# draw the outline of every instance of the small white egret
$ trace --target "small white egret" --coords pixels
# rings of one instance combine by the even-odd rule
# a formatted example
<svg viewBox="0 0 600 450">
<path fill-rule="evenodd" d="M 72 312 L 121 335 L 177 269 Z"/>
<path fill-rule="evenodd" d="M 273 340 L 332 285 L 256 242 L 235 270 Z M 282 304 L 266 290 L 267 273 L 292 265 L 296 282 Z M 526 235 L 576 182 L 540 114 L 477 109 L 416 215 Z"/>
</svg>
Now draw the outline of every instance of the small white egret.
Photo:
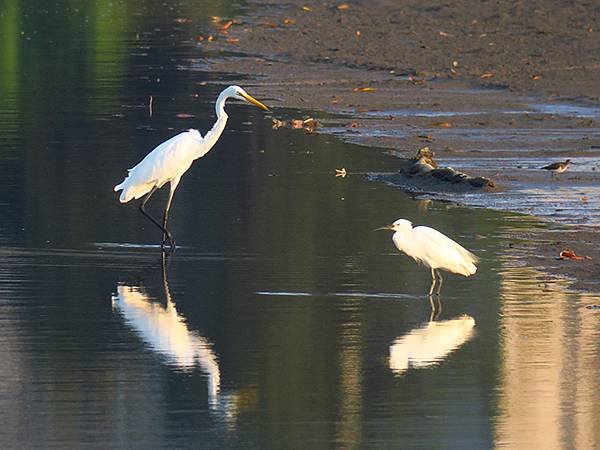
<svg viewBox="0 0 600 450">
<path fill-rule="evenodd" d="M 440 363 L 456 350 L 471 339 L 474 334 L 475 320 L 467 314 L 454 319 L 438 321 L 431 321 L 420 327 L 413 329 L 408 333 L 395 339 L 389 349 L 389 365 L 394 374 L 401 375 L 411 368 L 426 368 L 434 366 Z"/>
<path fill-rule="evenodd" d="M 436 295 L 440 292 L 443 279 L 440 273 L 439 269 L 466 276 L 473 275 L 477 269 L 475 263 L 479 260 L 476 256 L 448 237 L 433 228 L 422 226 L 413 227 L 412 223 L 405 219 L 398 219 L 392 224 L 376 230 L 391 230 L 395 232 L 392 239 L 396 247 L 417 262 L 431 269 L 432 281 L 429 296 L 433 294 L 436 281 L 440 281 Z"/>
<path fill-rule="evenodd" d="M 171 252 L 175 247 L 175 242 L 167 226 L 168 215 L 173 195 L 182 176 L 190 167 L 193 161 L 205 155 L 215 144 L 225 128 L 228 117 L 224 109 L 226 100 L 230 98 L 244 100 L 249 103 L 268 111 L 268 107 L 248 94 L 240 86 L 229 86 L 221 92 L 216 101 L 216 111 L 217 121 L 203 138 L 198 130 L 194 129 L 183 132 L 164 142 L 155 148 L 140 162 L 133 168 L 128 170 L 128 175 L 123 182 L 114 187 L 115 191 L 122 191 L 119 199 L 122 204 L 146 195 L 139 207 L 140 211 L 163 232 L 162 249 L 168 242 Z M 162 225 L 145 210 L 145 205 L 156 190 L 168 182 L 170 183 L 170 191 L 164 213 Z"/>
</svg>

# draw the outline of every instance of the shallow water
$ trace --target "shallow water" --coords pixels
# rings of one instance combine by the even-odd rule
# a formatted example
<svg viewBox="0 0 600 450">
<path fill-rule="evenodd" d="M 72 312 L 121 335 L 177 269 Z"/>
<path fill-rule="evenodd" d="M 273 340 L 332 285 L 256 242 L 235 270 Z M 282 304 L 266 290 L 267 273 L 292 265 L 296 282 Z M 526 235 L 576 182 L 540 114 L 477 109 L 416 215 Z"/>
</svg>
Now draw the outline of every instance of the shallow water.
<svg viewBox="0 0 600 450">
<path fill-rule="evenodd" d="M 270 127 L 269 116 L 246 105 L 229 105 L 230 122 L 217 147 L 186 174 L 174 199 L 171 225 L 180 248 L 163 266 L 156 244 L 161 235 L 139 213 L 134 205 L 119 205 L 112 188 L 151 147 L 185 127 L 209 128 L 213 121 L 212 102 L 221 87 L 211 82 L 223 76 L 199 71 L 202 49 L 193 44 L 209 15 L 231 15 L 232 8 L 217 3 L 202 15 L 185 1 L 158 15 L 156 2 L 100 4 L 97 10 L 72 10 L 63 5 L 47 13 L 28 11 L 18 2 L 10 2 L 2 19 L 16 21 L 13 38 L 0 41 L 4 48 L 0 80 L 6 100 L 0 107 L 0 170 L 5 184 L 0 200 L 4 212 L 0 219 L 0 415 L 2 448 L 307 448 L 390 448 L 591 447 L 596 443 L 599 357 L 598 296 L 568 292 L 568 281 L 551 279 L 534 268 L 522 266 L 519 251 L 527 245 L 513 241 L 512 230 L 540 225 L 528 217 L 415 200 L 388 186 L 366 181 L 365 173 L 389 170 L 394 157 L 332 138 Z M 395 252 L 389 235 L 370 231 L 401 216 L 430 225 L 452 236 L 481 257 L 479 271 L 473 279 L 446 276 L 439 314 L 432 318 L 428 299 L 429 273 Z M 159 214 L 166 196 L 162 193 L 151 200 L 150 209 Z M 349 170 L 347 178 L 335 178 L 335 167 Z M 193 26 L 174 20 L 191 16 Z M 195 114 L 193 119 L 177 119 L 179 113 Z M 147 106 L 150 94 L 154 99 L 152 117 Z M 47 22 L 44 13 L 65 22 Z M 50 32 L 57 45 L 46 44 Z"/>
</svg>

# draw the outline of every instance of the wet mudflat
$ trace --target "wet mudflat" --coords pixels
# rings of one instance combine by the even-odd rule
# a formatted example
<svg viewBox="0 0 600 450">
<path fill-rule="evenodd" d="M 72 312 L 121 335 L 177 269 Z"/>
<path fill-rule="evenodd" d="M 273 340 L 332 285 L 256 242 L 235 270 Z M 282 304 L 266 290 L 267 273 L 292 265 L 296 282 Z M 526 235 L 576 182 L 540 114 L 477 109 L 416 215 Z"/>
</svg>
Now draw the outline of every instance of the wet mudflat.
<svg viewBox="0 0 600 450">
<path fill-rule="evenodd" d="M 214 122 L 213 101 L 228 75 L 197 71 L 202 54 L 177 22 L 195 10 L 185 3 L 157 18 L 149 2 L 121 34 L 79 36 L 78 45 L 46 48 L 43 40 L 17 40 L 12 66 L 4 66 L 2 84 L 7 100 L 2 107 L 0 171 L 7 187 L 0 193 L 0 258 L 1 424 L 1 448 L 70 447 L 318 448 L 337 447 L 479 448 L 496 446 L 591 447 L 595 441 L 598 360 L 598 296 L 568 291 L 568 282 L 523 265 L 521 257 L 531 243 L 514 240 L 513 233 L 544 226 L 531 217 L 416 200 L 387 185 L 367 181 L 365 174 L 385 172 L 395 164 L 395 156 L 325 136 L 272 128 L 269 115 L 243 105 L 229 105 L 230 122 L 217 147 L 190 170 L 179 187 L 172 210 L 172 226 L 180 248 L 164 264 L 155 245 L 161 236 L 132 205 L 119 205 L 112 188 L 149 149 L 180 130 L 194 126 L 205 132 Z M 478 274 L 470 279 L 446 276 L 439 315 L 432 318 L 426 294 L 430 280 L 428 272 L 396 252 L 388 234 L 370 231 L 401 216 L 438 228 L 481 257 Z M 122 18 L 126 4 L 86 13 L 107 25 Z M 59 70 L 57 51 L 84 62 L 71 71 Z M 57 37 L 62 45 L 73 40 L 65 23 Z M 165 194 L 152 199 L 151 210 L 159 214 Z M 335 168 L 347 167 L 348 176 L 335 178 Z M 279 110 L 280 116 L 298 116 L 300 111 Z M 60 16 L 73 21 L 80 11 Z M 152 116 L 147 101 L 153 95 Z"/>
<path fill-rule="evenodd" d="M 472 175 L 490 177 L 499 188 L 494 195 L 457 195 L 454 189 L 401 182 L 395 185 L 424 193 L 424 198 L 436 198 L 474 206 L 529 213 L 559 225 L 555 231 L 521 235 L 537 242 L 526 262 L 562 277 L 569 276 L 579 289 L 596 290 L 599 265 L 597 229 L 599 208 L 597 184 L 599 138 L 598 103 L 596 17 L 588 13 L 596 7 L 585 0 L 565 6 L 557 2 L 505 2 L 491 6 L 470 0 L 441 5 L 434 2 L 398 4 L 386 1 L 331 4 L 292 1 L 283 5 L 265 0 L 254 0 L 255 8 L 245 12 L 229 31 L 229 37 L 203 44 L 205 48 L 236 53 L 213 53 L 209 68 L 237 73 L 259 93 L 273 97 L 273 103 L 305 109 L 324 124 L 319 132 L 333 133 L 350 142 L 387 148 L 399 158 L 398 165 L 425 146 L 435 153 L 436 161 Z M 552 261 L 566 247 L 593 258 L 584 265 L 556 265 Z M 569 158 L 574 162 L 567 172 L 555 178 L 539 168 Z M 395 174 L 396 166 L 382 176 Z"/>
</svg>

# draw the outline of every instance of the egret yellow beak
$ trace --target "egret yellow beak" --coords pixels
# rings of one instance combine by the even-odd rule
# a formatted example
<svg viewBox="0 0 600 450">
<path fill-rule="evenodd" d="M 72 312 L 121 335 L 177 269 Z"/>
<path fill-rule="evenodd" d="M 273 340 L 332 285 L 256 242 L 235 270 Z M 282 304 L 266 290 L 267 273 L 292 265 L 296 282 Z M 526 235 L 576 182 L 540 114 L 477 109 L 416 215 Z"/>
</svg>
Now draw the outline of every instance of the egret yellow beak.
<svg viewBox="0 0 600 450">
<path fill-rule="evenodd" d="M 385 225 L 387 226 L 377 228 L 372 231 L 390 230 L 393 230 L 393 226 L 391 225 Z"/>
<path fill-rule="evenodd" d="M 251 96 L 245 93 L 241 93 L 240 95 L 248 102 L 264 110 L 269 111 L 270 111 L 268 107 L 262 103 Z"/>
</svg>

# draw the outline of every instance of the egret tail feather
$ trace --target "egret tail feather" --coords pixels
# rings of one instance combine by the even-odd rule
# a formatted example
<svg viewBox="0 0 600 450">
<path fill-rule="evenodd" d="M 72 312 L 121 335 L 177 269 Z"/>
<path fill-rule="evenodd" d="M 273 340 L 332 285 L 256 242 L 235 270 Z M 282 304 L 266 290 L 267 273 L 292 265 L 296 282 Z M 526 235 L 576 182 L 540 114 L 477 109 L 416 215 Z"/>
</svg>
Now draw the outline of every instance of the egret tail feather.
<svg viewBox="0 0 600 450">
<path fill-rule="evenodd" d="M 119 200 L 122 203 L 126 203 L 134 199 L 138 199 L 150 192 L 155 185 L 154 183 L 149 183 L 140 185 L 128 186 L 127 179 L 124 182 L 116 186 L 115 186 L 114 190 L 117 191 L 122 190 Z"/>
</svg>

